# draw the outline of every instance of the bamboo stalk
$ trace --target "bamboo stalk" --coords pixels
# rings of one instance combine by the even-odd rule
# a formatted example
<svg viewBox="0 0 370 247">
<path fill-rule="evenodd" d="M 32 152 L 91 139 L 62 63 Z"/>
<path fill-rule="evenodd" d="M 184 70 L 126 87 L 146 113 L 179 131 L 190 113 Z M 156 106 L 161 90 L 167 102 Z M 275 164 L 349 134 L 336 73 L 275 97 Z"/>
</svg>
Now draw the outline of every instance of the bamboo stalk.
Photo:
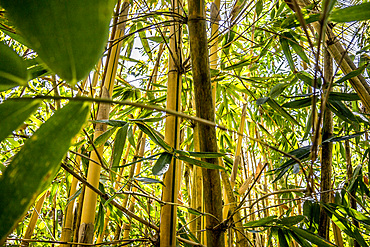
<svg viewBox="0 0 370 247">
<path fill-rule="evenodd" d="M 331 193 L 327 193 L 327 191 L 330 191 L 332 187 L 332 156 L 333 142 L 327 142 L 322 144 L 321 167 L 321 174 L 320 189 L 321 193 L 320 197 L 322 203 L 331 203 Z M 324 79 L 323 92 L 322 96 L 323 98 L 327 91 L 333 91 L 329 87 L 330 83 L 332 79 L 333 71 L 333 63 L 330 54 L 326 48 L 324 54 Z M 333 115 L 331 111 L 326 107 L 324 111 L 323 125 L 322 130 L 322 139 L 323 141 L 333 136 Z M 318 230 L 318 234 L 325 239 L 329 240 L 330 219 L 322 207 L 320 210 L 320 220 Z"/>
<path fill-rule="evenodd" d="M 181 107 L 181 96 L 182 74 L 182 53 L 181 49 L 182 45 L 182 31 L 181 27 L 174 16 L 173 21 L 175 22 L 171 25 L 170 30 L 168 72 L 167 95 L 167 108 L 177 111 L 180 111 Z M 164 204 L 161 209 L 160 247 L 172 247 L 176 246 L 177 207 L 172 204 Z M 165 186 L 163 188 L 162 200 L 165 202 L 177 203 L 177 200 L 179 188 L 179 183 L 181 179 L 179 161 L 173 159 L 164 177 L 163 181 Z M 176 116 L 169 116 L 166 118 L 165 129 L 165 140 L 168 144 L 176 149 L 179 149 L 180 137 L 180 118 Z M 177 0 L 172 0 L 172 11 L 180 14 L 181 1 Z"/>
<path fill-rule="evenodd" d="M 32 235 L 38 219 L 39 215 L 48 192 L 47 191 L 43 193 L 43 194 L 39 199 L 37 202 L 35 207 L 33 211 L 27 228 L 24 237 L 24 239 L 31 239 Z M 28 246 L 29 244 L 29 242 L 22 241 L 21 244 L 21 246 Z"/>
<path fill-rule="evenodd" d="M 94 223 L 97 199 L 97 195 L 90 188 L 86 188 L 84 198 L 83 209 L 81 219 L 81 224 L 79 232 L 79 242 L 86 243 L 93 243 Z M 112 94 L 115 81 L 115 76 L 117 69 L 118 62 L 122 40 L 111 48 L 112 56 L 110 56 L 107 62 L 107 68 L 103 82 L 101 94 L 101 98 L 110 98 Z M 98 187 L 100 175 L 101 166 L 95 163 L 100 161 L 99 157 L 103 154 L 104 145 L 97 148 L 97 152 L 92 151 L 91 159 L 96 162 L 89 161 L 89 168 L 87 177 L 87 181 L 95 187 Z M 124 2 L 122 5 L 121 15 L 119 19 L 121 24 L 119 24 L 118 29 L 115 35 L 115 39 L 119 39 L 124 35 L 125 25 L 125 21 L 127 17 L 129 6 L 129 2 Z M 109 119 L 110 104 L 99 104 L 97 120 Z M 95 129 L 94 136 L 94 140 L 103 133 L 104 133 L 107 128 L 105 124 L 97 123 Z"/>
<path fill-rule="evenodd" d="M 208 120 L 214 122 L 215 116 L 213 104 L 210 73 L 210 66 L 208 54 L 208 49 L 206 29 L 206 23 L 204 9 L 205 5 L 203 0 L 188 0 L 189 14 L 188 22 L 190 45 L 190 51 L 192 62 L 192 70 L 195 94 L 196 112 L 197 116 Z M 206 216 L 207 246 L 211 247 L 215 246 L 220 247 L 225 246 L 223 230 L 213 228 L 222 221 L 222 203 L 221 184 L 219 171 L 211 169 L 203 169 L 203 182 L 205 211 L 215 217 Z M 216 132 L 215 128 L 203 124 L 199 124 L 199 130 L 200 150 L 204 152 L 217 152 L 217 145 Z M 214 164 L 218 164 L 218 158 L 208 158 L 204 161 Z"/>
<path fill-rule="evenodd" d="M 143 157 L 144 156 L 145 148 L 146 135 L 144 134 L 143 134 L 140 142 L 140 146 L 139 157 Z M 124 226 L 124 231 L 123 238 L 128 240 L 131 227 L 131 219 L 130 222 Z M 132 212 L 134 212 L 135 201 L 134 197 L 131 197 L 131 201 L 130 203 L 129 210 Z M 136 165 L 136 169 L 135 176 L 139 175 L 141 171 L 141 162 L 138 162 Z M 133 193 L 137 192 L 137 188 L 133 186 L 132 191 Z"/>
</svg>

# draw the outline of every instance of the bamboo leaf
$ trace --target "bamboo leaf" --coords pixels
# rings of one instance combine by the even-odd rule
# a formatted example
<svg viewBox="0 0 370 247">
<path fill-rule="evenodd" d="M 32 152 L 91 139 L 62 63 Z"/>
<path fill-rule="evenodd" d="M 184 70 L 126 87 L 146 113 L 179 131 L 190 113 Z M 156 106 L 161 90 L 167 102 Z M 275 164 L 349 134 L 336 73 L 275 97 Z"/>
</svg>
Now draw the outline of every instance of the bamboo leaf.
<svg viewBox="0 0 370 247">
<path fill-rule="evenodd" d="M 287 228 L 294 232 L 298 235 L 312 243 L 317 245 L 321 247 L 334 247 L 337 246 L 333 244 L 325 239 L 324 239 L 319 236 L 312 233 L 308 231 L 307 230 L 292 226 L 287 226 Z"/>
<path fill-rule="evenodd" d="M 174 150 L 174 152 L 185 156 L 190 156 L 198 158 L 217 158 L 225 156 L 225 154 L 224 153 L 212 152 L 194 152 L 178 150 Z"/>
<path fill-rule="evenodd" d="M 343 22 L 362 21 L 369 20 L 370 18 L 370 3 L 366 2 L 361 4 L 341 9 L 334 9 L 331 14 L 329 18 L 329 20 L 336 22 Z"/>
<path fill-rule="evenodd" d="M 141 122 L 135 122 L 135 123 L 153 142 L 161 147 L 165 150 L 167 151 L 171 151 L 172 149 L 158 134 L 147 125 L 145 123 Z"/>
<path fill-rule="evenodd" d="M 11 88 L 17 86 L 22 85 L 26 85 L 28 80 L 29 76 L 27 69 L 27 65 L 25 61 L 20 57 L 18 55 L 13 49 L 1 42 L 0 43 L 0 92 Z"/>
<path fill-rule="evenodd" d="M 152 59 L 152 54 L 151 49 L 149 45 L 148 40 L 146 38 L 145 30 L 144 30 L 140 32 L 139 31 L 139 36 L 144 49 L 149 58 Z M 143 24 L 142 26 L 141 22 L 138 22 L 137 24 L 137 28 L 140 29 L 144 28 L 143 27 Z"/>
<path fill-rule="evenodd" d="M 281 247 L 289 247 L 289 245 L 286 238 L 284 233 L 282 229 L 279 228 L 278 231 L 278 235 L 279 243 Z"/>
<path fill-rule="evenodd" d="M 118 128 L 114 127 L 107 130 L 99 136 L 94 140 L 94 145 L 95 147 L 99 147 L 105 144 L 107 141 L 113 134 L 117 129 Z M 87 150 L 90 151 L 94 150 L 94 149 L 93 145 L 90 145 Z"/>
<path fill-rule="evenodd" d="M 309 96 L 308 98 L 301 99 L 288 102 L 283 104 L 282 107 L 286 108 L 290 108 L 297 109 L 309 106 L 312 104 L 312 100 Z"/>
<path fill-rule="evenodd" d="M 355 134 L 345 136 L 337 137 L 332 137 L 323 141 L 322 143 L 333 142 L 337 142 L 347 140 L 363 135 L 363 134 L 367 132 L 365 130 L 364 132 L 360 132 Z"/>
<path fill-rule="evenodd" d="M 247 222 L 249 223 L 244 224 L 244 227 L 249 227 L 247 228 L 266 226 L 271 223 L 275 223 L 277 220 L 277 216 L 269 216 L 258 220 Z"/>
<path fill-rule="evenodd" d="M 281 114 L 284 117 L 289 120 L 294 124 L 300 125 L 298 121 L 280 106 L 275 100 L 271 99 L 270 98 L 267 102 L 270 106 L 272 108 L 277 112 Z"/>
<path fill-rule="evenodd" d="M 17 129 L 29 116 L 33 112 L 38 108 L 40 104 L 39 100 L 30 99 L 24 100 L 15 101 L 17 100 L 6 100 L 4 103 L 0 104 L 0 142 L 5 139 L 8 135 L 12 133 L 12 131 Z"/>
<path fill-rule="evenodd" d="M 112 168 L 116 167 L 119 165 L 122 155 L 123 151 L 126 141 L 127 136 L 127 132 L 129 125 L 130 124 L 126 124 L 126 125 L 122 127 L 117 131 L 115 141 L 114 143 L 112 156 L 113 158 L 112 164 Z"/>
<path fill-rule="evenodd" d="M 297 216 L 284 217 L 278 220 L 277 223 L 288 226 L 295 225 L 303 221 L 306 218 L 302 215 L 295 215 Z"/>
<path fill-rule="evenodd" d="M 68 1 L 50 0 L 41 0 L 37 1 L 27 0 L 16 0 L 12 1 L 1 1 L 2 7 L 6 10 L 8 18 L 12 21 L 16 28 L 21 33 L 23 38 L 31 45 L 31 48 L 37 52 L 39 56 L 47 65 L 51 69 L 61 77 L 69 82 L 74 83 L 85 78 L 102 54 L 108 35 L 109 26 L 115 1 L 111 0 L 107 1 L 101 0 L 72 0 Z"/>
<path fill-rule="evenodd" d="M 221 169 L 225 170 L 225 168 L 221 166 L 209 163 L 204 161 L 191 158 L 186 156 L 178 155 L 179 156 L 175 156 L 175 158 L 182 160 L 189 163 L 203 168 L 212 169 Z"/>
<path fill-rule="evenodd" d="M 368 65 L 369 64 L 366 64 L 362 66 L 357 69 L 350 72 L 340 79 L 335 82 L 335 84 L 339 84 L 343 82 L 359 75 L 363 73 L 363 72 Z"/>
<path fill-rule="evenodd" d="M 289 46 L 288 40 L 283 37 L 284 35 L 283 33 L 281 37 L 280 35 L 280 43 L 284 54 L 287 60 L 291 70 L 294 71 L 295 71 L 295 67 L 293 59 Z"/>
<path fill-rule="evenodd" d="M 288 84 L 282 84 L 280 83 L 276 85 L 271 89 L 270 93 L 270 97 L 273 99 L 280 95 L 285 89 L 285 88 L 290 85 Z"/>
<path fill-rule="evenodd" d="M 308 85 L 312 87 L 314 87 L 315 83 L 314 77 L 313 79 L 308 73 L 307 73 L 303 71 L 302 73 L 302 71 L 297 73 L 296 72 L 296 76 L 301 80 Z M 321 88 L 321 81 L 318 77 L 316 83 L 316 88 Z"/>
<path fill-rule="evenodd" d="M 134 179 L 138 181 L 143 182 L 147 184 L 155 183 L 159 183 L 163 185 L 165 184 L 162 181 L 155 179 L 144 177 L 135 177 Z"/>
<path fill-rule="evenodd" d="M 355 101 L 360 100 L 360 98 L 357 93 L 346 93 L 334 92 L 330 92 L 329 97 L 330 100 L 341 101 Z"/>
<path fill-rule="evenodd" d="M 71 102 L 57 112 L 44 124 L 40 127 L 30 139 L 28 139 L 23 147 L 15 156 L 0 178 L 0 222 L 6 222 L 6 224 L 0 224 L 0 239 L 3 240 L 25 213 L 36 198 L 50 183 L 60 168 L 59 164 L 70 146 L 72 138 L 78 133 L 85 121 L 90 108 L 89 104 L 81 102 Z M 49 151 L 45 152 L 46 148 Z"/>
<path fill-rule="evenodd" d="M 173 155 L 167 152 L 163 152 L 165 153 L 162 153 L 153 167 L 152 170 L 153 175 L 159 176 L 165 174 L 168 170 L 170 166 L 172 161 Z"/>
<path fill-rule="evenodd" d="M 115 127 L 122 127 L 126 125 L 127 123 L 126 121 L 118 120 L 90 120 L 91 122 L 96 123 L 102 123 Z"/>
</svg>

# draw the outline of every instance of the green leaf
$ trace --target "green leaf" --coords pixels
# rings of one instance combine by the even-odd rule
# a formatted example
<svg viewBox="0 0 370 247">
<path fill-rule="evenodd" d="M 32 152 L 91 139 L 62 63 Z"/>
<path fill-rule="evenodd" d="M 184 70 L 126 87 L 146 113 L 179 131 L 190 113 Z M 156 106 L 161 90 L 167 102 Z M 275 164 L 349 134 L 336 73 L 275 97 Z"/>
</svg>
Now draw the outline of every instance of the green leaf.
<svg viewBox="0 0 370 247">
<path fill-rule="evenodd" d="M 279 243 L 281 247 L 289 247 L 289 243 L 288 243 L 284 233 L 282 229 L 279 228 L 278 231 L 278 235 Z"/>
<path fill-rule="evenodd" d="M 279 219 L 277 223 L 284 225 L 291 226 L 291 225 L 295 225 L 299 223 L 305 219 L 306 218 L 302 215 L 298 215 L 296 216 L 286 217 Z"/>
<path fill-rule="evenodd" d="M 263 1 L 261 0 L 259 0 L 256 5 L 256 14 L 258 18 L 259 16 L 262 12 L 263 8 Z"/>
<path fill-rule="evenodd" d="M 277 216 L 269 216 L 258 220 L 252 221 L 249 222 L 243 225 L 244 227 L 251 228 L 264 226 L 268 226 L 271 223 L 275 223 L 277 220 Z"/>
<path fill-rule="evenodd" d="M 335 84 L 339 84 L 347 80 L 357 76 L 363 73 L 363 72 L 367 66 L 367 64 L 366 64 L 362 66 L 357 69 L 352 71 L 340 79 L 335 82 Z"/>
<path fill-rule="evenodd" d="M 17 129 L 28 117 L 28 116 L 38 108 L 41 101 L 32 99 L 12 100 L 10 99 L 0 104 L 0 142 L 5 139 L 8 135 L 12 133 L 12 131 Z"/>
<path fill-rule="evenodd" d="M 71 102 L 58 111 L 45 123 L 40 127 L 30 139 L 28 139 L 23 147 L 15 156 L 0 178 L 0 222 L 6 222 L 6 224 L 0 224 L 0 242 L 5 238 L 26 212 L 39 194 L 48 186 L 56 174 L 60 167 L 60 162 L 69 148 L 73 137 L 78 133 L 85 121 L 91 105 L 83 102 Z"/>
<path fill-rule="evenodd" d="M 4 91 L 16 86 L 22 85 L 26 85 L 28 80 L 29 76 L 27 69 L 27 63 L 20 57 L 18 55 L 13 49 L 1 42 L 0 43 L 0 91 Z"/>
<path fill-rule="evenodd" d="M 217 158 L 225 156 L 225 154 L 224 153 L 212 152 L 193 152 L 178 150 L 174 150 L 174 152 L 182 155 L 195 157 L 198 158 Z"/>
<path fill-rule="evenodd" d="M 292 14 L 285 19 L 281 25 L 282 28 L 290 29 L 301 25 L 299 21 L 297 19 L 296 14 Z M 321 14 L 311 14 L 313 15 L 308 15 L 304 16 L 305 23 L 307 24 L 315 22 L 320 20 L 321 16 Z"/>
<path fill-rule="evenodd" d="M 366 2 L 361 4 L 341 9 L 334 9 L 331 14 L 329 18 L 330 21 L 339 22 L 343 22 L 362 21 L 369 20 L 370 18 L 370 3 Z"/>
<path fill-rule="evenodd" d="M 300 100 L 294 100 L 283 104 L 282 107 L 286 108 L 290 108 L 297 109 L 309 106 L 312 104 L 312 100 L 309 96 L 308 98 L 298 99 Z"/>
<path fill-rule="evenodd" d="M 147 125 L 145 123 L 141 122 L 135 122 L 135 123 L 140 129 L 141 130 L 156 144 L 163 148 L 163 149 L 167 151 L 171 151 L 172 149 L 158 134 Z"/>
<path fill-rule="evenodd" d="M 191 158 L 186 156 L 178 155 L 179 156 L 175 156 L 175 158 L 182 160 L 189 163 L 203 168 L 212 169 L 221 169 L 225 170 L 225 168 L 221 166 L 210 163 L 204 161 Z"/>
<path fill-rule="evenodd" d="M 147 184 L 155 183 L 159 183 L 163 185 L 165 184 L 162 181 L 155 179 L 144 177 L 135 177 L 134 179 L 138 181 L 143 182 Z"/>
<path fill-rule="evenodd" d="M 352 111 L 347 108 L 341 101 L 338 101 L 330 100 L 330 97 L 327 106 L 331 111 L 335 113 L 338 117 L 347 122 L 353 124 L 357 124 L 358 122 L 358 120 L 352 112 Z"/>
<path fill-rule="evenodd" d="M 269 99 L 267 102 L 271 108 L 272 108 L 281 115 L 292 122 L 294 124 L 300 125 L 298 121 L 292 116 L 284 109 L 274 100 L 273 99 Z"/>
<path fill-rule="evenodd" d="M 257 106 L 265 104 L 270 98 L 268 97 L 262 97 L 264 98 L 260 98 L 256 100 L 256 102 Z"/>
<path fill-rule="evenodd" d="M 94 145 L 95 147 L 99 147 L 105 144 L 106 142 L 113 134 L 117 129 L 118 128 L 114 127 L 107 130 L 99 136 L 94 140 Z M 90 151 L 94 150 L 94 149 L 93 145 L 90 145 L 87 150 Z"/>
<path fill-rule="evenodd" d="M 276 85 L 271 89 L 270 93 L 270 97 L 274 99 L 275 98 L 281 94 L 289 84 L 282 84 L 280 83 Z"/>
<path fill-rule="evenodd" d="M 288 41 L 290 45 L 297 54 L 305 63 L 309 64 L 310 62 L 304 51 L 303 47 L 300 45 L 299 44 L 297 40 L 289 33 L 285 33 L 285 34 L 288 39 Z"/>
<path fill-rule="evenodd" d="M 292 226 L 287 226 L 287 228 L 294 232 L 298 235 L 312 243 L 317 245 L 321 247 L 334 247 L 337 246 L 333 244 L 324 239 L 317 235 L 304 229 Z"/>
<path fill-rule="evenodd" d="M 139 36 L 144 49 L 149 58 L 152 59 L 152 54 L 151 49 L 149 45 L 148 40 L 146 38 L 145 30 L 143 30 L 139 32 Z M 144 28 L 143 27 L 142 23 L 140 22 L 137 23 L 137 28 L 140 29 Z"/>
<path fill-rule="evenodd" d="M 330 92 L 329 97 L 330 100 L 341 101 L 355 101 L 360 100 L 360 98 L 357 93 L 346 93 L 334 92 Z"/>
<path fill-rule="evenodd" d="M 314 78 L 313 78 L 307 73 L 303 71 L 296 73 L 296 76 L 301 80 L 308 85 L 312 87 L 314 87 L 315 83 Z M 316 83 L 316 88 L 320 88 L 321 86 L 321 81 L 318 77 Z"/>
<path fill-rule="evenodd" d="M 168 170 L 171 164 L 171 163 L 173 156 L 171 153 L 165 152 L 163 153 L 162 153 L 153 167 L 152 170 L 153 175 L 159 176 L 165 174 Z"/>
<path fill-rule="evenodd" d="M 295 71 L 295 67 L 294 63 L 289 46 L 288 41 L 288 40 L 283 37 L 284 35 L 283 33 L 281 37 L 280 35 L 280 43 L 284 54 L 287 60 L 291 70 L 294 71 Z"/>
<path fill-rule="evenodd" d="M 84 79 L 88 74 L 102 54 L 108 37 L 109 25 L 111 18 L 115 1 L 111 0 L 71 0 L 67 1 L 51 0 L 41 0 L 37 1 L 27 0 L 16 0 L 12 1 L 1 1 L 2 7 L 6 10 L 8 18 L 12 21 L 16 28 L 21 33 L 23 38 L 30 44 L 32 49 L 36 51 L 41 59 L 47 64 L 47 66 L 64 79 L 74 84 L 78 81 Z"/>
<path fill-rule="evenodd" d="M 355 134 L 345 136 L 337 137 L 332 137 L 323 141 L 322 143 L 333 142 L 335 142 L 347 140 L 363 135 L 365 132 L 366 134 L 365 130 L 364 132 L 360 132 Z"/>
<path fill-rule="evenodd" d="M 119 166 L 120 161 L 122 156 L 123 150 L 126 142 L 127 132 L 129 125 L 130 124 L 126 124 L 126 125 L 122 127 L 117 131 L 113 148 L 112 158 L 113 158 L 112 164 L 112 168 Z"/>
<path fill-rule="evenodd" d="M 102 123 L 115 127 L 122 127 L 126 125 L 127 123 L 126 121 L 118 120 L 91 120 L 91 122 L 96 123 Z"/>
</svg>

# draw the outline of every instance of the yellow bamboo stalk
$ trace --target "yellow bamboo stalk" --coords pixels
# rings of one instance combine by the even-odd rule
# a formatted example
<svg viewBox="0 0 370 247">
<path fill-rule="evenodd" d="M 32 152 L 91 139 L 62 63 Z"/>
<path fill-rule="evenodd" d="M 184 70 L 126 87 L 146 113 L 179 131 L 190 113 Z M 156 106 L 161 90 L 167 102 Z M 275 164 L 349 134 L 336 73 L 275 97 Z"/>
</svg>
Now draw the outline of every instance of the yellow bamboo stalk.
<svg viewBox="0 0 370 247">
<path fill-rule="evenodd" d="M 42 207 L 48 192 L 46 191 L 39 199 L 37 202 L 33 212 L 32 213 L 29 223 L 24 236 L 24 239 L 31 239 L 33 232 L 35 227 Z M 30 242 L 22 241 L 21 245 L 24 246 L 28 246 Z"/>
<path fill-rule="evenodd" d="M 175 17 L 173 19 L 174 23 L 170 26 L 169 55 L 168 79 L 167 90 L 167 108 L 172 110 L 181 111 L 181 106 L 182 64 L 182 54 L 181 50 L 182 36 L 182 30 Z M 172 204 L 166 204 L 161 209 L 161 219 L 160 242 L 160 247 L 171 247 L 176 246 L 176 234 L 177 212 L 177 207 Z M 181 179 L 179 166 L 177 160 L 173 159 L 167 172 L 164 176 L 163 182 L 165 186 L 163 188 L 162 200 L 165 202 L 177 203 L 177 199 L 179 187 L 179 180 Z M 179 147 L 180 135 L 180 118 L 176 116 L 169 116 L 166 118 L 165 129 L 165 141 L 171 146 L 177 149 Z M 180 10 L 181 2 L 180 0 L 172 0 L 172 11 L 181 14 Z"/>
<path fill-rule="evenodd" d="M 84 198 L 84 206 L 81 217 L 81 224 L 79 232 L 79 242 L 86 243 L 93 243 L 94 223 L 97 199 L 97 195 L 90 188 L 86 188 Z M 107 72 L 103 81 L 101 96 L 103 98 L 110 98 L 112 94 L 116 76 L 117 68 L 122 41 L 120 41 L 111 47 L 111 54 L 114 54 L 108 58 L 107 65 Z M 89 168 L 87 177 L 87 181 L 95 187 L 97 188 L 99 183 L 101 166 L 94 162 L 99 162 L 99 156 L 103 156 L 104 145 L 97 148 L 98 155 L 95 151 L 92 151 L 91 158 L 92 161 L 89 162 Z M 118 26 L 115 36 L 116 41 L 124 35 L 125 25 L 125 21 L 127 17 L 129 7 L 129 3 L 125 1 L 122 5 L 122 10 L 119 19 L 120 24 Z M 109 118 L 110 104 L 100 104 L 99 106 L 97 118 L 99 120 Z M 95 129 L 94 136 L 94 140 L 103 133 L 106 131 L 106 124 L 97 123 Z"/>
<path fill-rule="evenodd" d="M 141 142 L 139 154 L 139 157 L 143 157 L 145 152 L 145 146 L 146 136 L 144 133 L 141 139 Z M 124 230 L 123 239 L 128 239 L 131 227 L 131 220 L 130 223 L 126 224 L 125 223 Z M 134 212 L 135 201 L 135 197 L 131 197 L 129 209 L 132 212 Z M 136 163 L 136 167 L 135 176 L 139 175 L 141 171 L 141 162 Z M 132 191 L 133 192 L 137 192 L 137 188 L 133 186 Z"/>
<path fill-rule="evenodd" d="M 64 219 L 62 231 L 60 241 L 64 242 L 68 242 L 72 240 L 71 239 L 73 231 L 73 208 L 75 199 L 73 199 L 67 206 Z M 70 198 L 76 193 L 77 189 L 78 180 L 74 177 L 72 177 L 72 180 L 70 189 L 69 194 L 69 198 Z M 81 159 L 77 154 L 76 159 L 77 164 L 79 164 Z M 62 244 L 61 246 L 63 247 L 67 247 L 70 245 L 66 244 Z"/>
</svg>

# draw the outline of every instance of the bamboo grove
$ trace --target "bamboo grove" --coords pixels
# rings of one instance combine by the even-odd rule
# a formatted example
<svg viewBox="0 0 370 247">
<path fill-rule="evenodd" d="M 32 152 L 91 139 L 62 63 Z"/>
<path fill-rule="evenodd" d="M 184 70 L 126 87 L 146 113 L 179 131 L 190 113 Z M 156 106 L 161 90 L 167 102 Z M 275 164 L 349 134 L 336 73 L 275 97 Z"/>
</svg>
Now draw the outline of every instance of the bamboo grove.
<svg viewBox="0 0 370 247">
<path fill-rule="evenodd" d="M 174 246 L 243 247 L 370 246 L 370 208 L 369 203 L 370 149 L 368 129 L 370 125 L 370 27 L 370 3 L 366 1 L 254 0 L 221 1 L 183 0 L 156 1 L 152 0 L 38 0 L 0 0 L 0 246 Z"/>
</svg>

